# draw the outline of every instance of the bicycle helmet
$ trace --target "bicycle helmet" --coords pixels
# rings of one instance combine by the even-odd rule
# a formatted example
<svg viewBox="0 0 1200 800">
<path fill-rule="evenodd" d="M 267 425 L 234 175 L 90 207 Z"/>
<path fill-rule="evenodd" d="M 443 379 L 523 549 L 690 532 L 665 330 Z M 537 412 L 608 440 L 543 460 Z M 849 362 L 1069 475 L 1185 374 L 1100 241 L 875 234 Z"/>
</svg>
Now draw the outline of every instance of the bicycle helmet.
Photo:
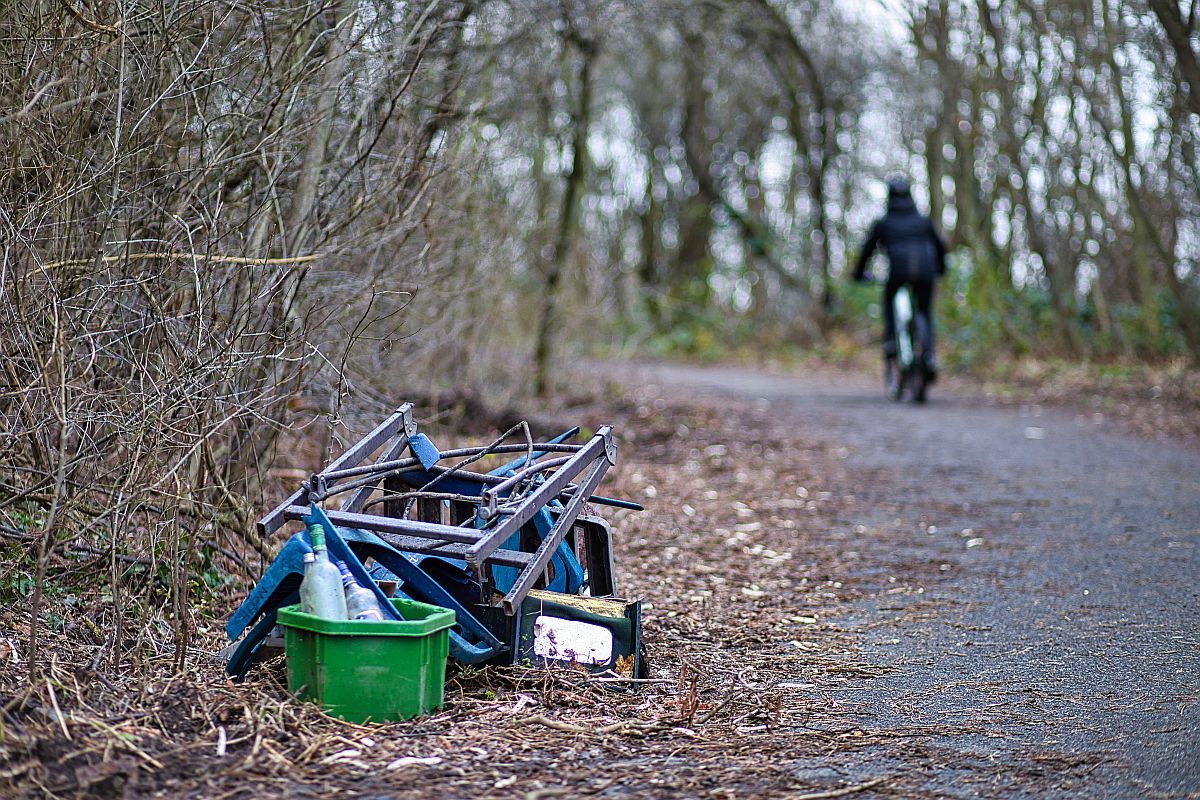
<svg viewBox="0 0 1200 800">
<path fill-rule="evenodd" d="M 908 181 L 901 177 L 896 176 L 887 179 L 887 187 L 889 196 L 895 197 L 911 195 L 911 187 Z"/>
</svg>

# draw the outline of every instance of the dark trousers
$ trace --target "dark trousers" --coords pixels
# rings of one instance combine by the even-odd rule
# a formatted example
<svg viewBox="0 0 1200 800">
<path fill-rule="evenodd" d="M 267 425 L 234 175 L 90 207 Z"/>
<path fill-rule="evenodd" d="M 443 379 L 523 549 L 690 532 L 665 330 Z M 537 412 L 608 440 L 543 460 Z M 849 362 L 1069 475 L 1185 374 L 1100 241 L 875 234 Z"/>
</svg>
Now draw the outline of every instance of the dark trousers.
<svg viewBox="0 0 1200 800">
<path fill-rule="evenodd" d="M 884 353 L 889 356 L 894 356 L 896 352 L 895 318 L 893 302 L 896 294 L 902 285 L 909 285 L 915 306 L 914 313 L 920 312 L 924 315 L 928 323 L 923 329 L 925 340 L 919 343 L 928 358 L 932 358 L 934 353 L 933 312 L 934 279 L 905 280 L 901 279 L 889 279 L 884 286 L 882 308 L 884 327 Z"/>
</svg>

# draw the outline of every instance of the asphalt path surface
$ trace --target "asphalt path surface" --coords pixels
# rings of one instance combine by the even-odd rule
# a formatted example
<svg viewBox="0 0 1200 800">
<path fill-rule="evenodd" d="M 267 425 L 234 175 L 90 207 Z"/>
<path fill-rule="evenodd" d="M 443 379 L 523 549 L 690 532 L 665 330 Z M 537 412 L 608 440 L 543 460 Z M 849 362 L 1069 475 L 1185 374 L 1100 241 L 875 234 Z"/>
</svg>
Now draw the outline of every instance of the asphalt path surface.
<svg viewBox="0 0 1200 800">
<path fill-rule="evenodd" d="M 1200 452 L 1177 445 L 1131 437 L 1087 413 L 989 405 L 984 399 L 934 389 L 926 406 L 890 403 L 868 376 L 770 375 L 749 370 L 661 365 L 637 367 L 637 377 L 690 396 L 763 400 L 803 436 L 845 449 L 845 464 L 858 485 L 838 488 L 857 492 L 863 522 L 909 525 L 911 538 L 870 556 L 884 567 L 891 560 L 954 564 L 954 578 L 936 583 L 920 601 L 922 614 L 905 613 L 907 600 L 862 602 L 852 615 L 865 651 L 890 670 L 852 698 L 863 705 L 863 724 L 949 725 L 969 720 L 975 733 L 928 737 L 919 767 L 929 771 L 939 794 L 979 796 L 979 782 L 964 782 L 956 793 L 954 773 L 970 763 L 994 765 L 994 792 L 1004 796 L 1200 797 Z M 877 758 L 911 770 L 903 755 L 880 753 Z"/>
</svg>

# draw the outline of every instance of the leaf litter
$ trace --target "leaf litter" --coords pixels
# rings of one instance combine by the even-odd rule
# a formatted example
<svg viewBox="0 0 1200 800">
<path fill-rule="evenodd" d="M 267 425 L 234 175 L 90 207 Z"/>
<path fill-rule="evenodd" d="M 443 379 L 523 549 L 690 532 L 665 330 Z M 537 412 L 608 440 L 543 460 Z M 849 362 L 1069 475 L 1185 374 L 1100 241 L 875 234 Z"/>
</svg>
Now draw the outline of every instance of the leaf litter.
<svg viewBox="0 0 1200 800">
<path fill-rule="evenodd" d="M 622 595 L 643 597 L 650 671 L 637 692 L 614 691 L 569 669 L 461 668 L 449 674 L 443 710 L 417 720 L 384 725 L 344 723 L 289 698 L 281 659 L 256 668 L 242 685 L 226 680 L 219 657 L 221 622 L 238 597 L 195 632 L 179 674 L 173 648 L 157 648 L 146 631 L 137 644 L 148 653 L 136 669 L 108 670 L 97 635 L 69 622 L 50 642 L 44 681 L 27 686 L 19 662 L 27 609 L 16 605 L 0 611 L 6 667 L 0 675 L 0 790 L 5 796 L 250 798 L 264 795 L 418 798 L 435 791 L 446 797 L 810 797 L 905 795 L 923 787 L 932 768 L 967 770 L 966 785 L 993 790 L 1007 786 L 995 764 L 936 746 L 937 738 L 986 732 L 967 717 L 936 726 L 870 719 L 853 697 L 872 692 L 871 681 L 894 668 L 872 657 L 858 603 L 899 594 L 920 598 L 926 587 L 952 577 L 938 562 L 889 563 L 885 538 L 910 535 L 907 530 L 870 530 L 875 545 L 859 554 L 854 525 L 856 502 L 840 449 L 805 440 L 758 404 L 661 403 L 647 387 L 619 399 L 572 410 L 584 425 L 615 421 L 623 435 L 621 459 L 605 492 L 646 502 L 648 512 L 611 512 Z M 921 602 L 896 607 L 919 616 Z"/>
</svg>

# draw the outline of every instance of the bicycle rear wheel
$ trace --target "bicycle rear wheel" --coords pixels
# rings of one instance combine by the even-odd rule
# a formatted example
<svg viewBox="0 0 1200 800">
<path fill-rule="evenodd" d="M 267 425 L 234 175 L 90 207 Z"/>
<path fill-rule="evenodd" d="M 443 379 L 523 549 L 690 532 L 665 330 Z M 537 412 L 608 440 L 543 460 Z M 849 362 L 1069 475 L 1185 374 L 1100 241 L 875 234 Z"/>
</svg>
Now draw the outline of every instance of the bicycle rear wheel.
<svg viewBox="0 0 1200 800">
<path fill-rule="evenodd" d="M 894 357 L 884 357 L 884 380 L 885 396 L 892 401 L 899 401 L 903 398 L 905 384 L 904 373 Z"/>
<path fill-rule="evenodd" d="M 924 315 L 918 311 L 911 321 L 911 339 L 915 346 L 913 359 L 909 369 L 910 376 L 907 381 L 910 399 L 915 403 L 922 403 L 926 402 L 929 380 L 929 376 L 927 371 L 928 355 L 925 344 L 928 340 L 928 321 Z"/>
<path fill-rule="evenodd" d="M 912 403 L 922 404 L 926 401 L 927 389 L 926 375 L 923 363 L 915 361 L 908 370 L 908 374 L 904 382 L 905 394 Z"/>
</svg>

